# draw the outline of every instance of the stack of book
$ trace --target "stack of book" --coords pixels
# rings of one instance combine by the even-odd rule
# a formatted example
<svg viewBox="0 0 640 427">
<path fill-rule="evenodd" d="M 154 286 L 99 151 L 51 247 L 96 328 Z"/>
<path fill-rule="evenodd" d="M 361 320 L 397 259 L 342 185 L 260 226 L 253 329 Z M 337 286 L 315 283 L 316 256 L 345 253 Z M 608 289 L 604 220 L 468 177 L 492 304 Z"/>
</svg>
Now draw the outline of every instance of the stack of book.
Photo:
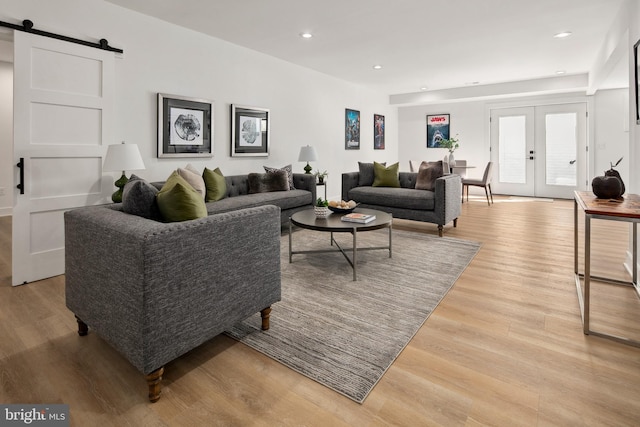
<svg viewBox="0 0 640 427">
<path fill-rule="evenodd" d="M 341 217 L 341 220 L 347 222 L 363 223 L 367 223 L 376 219 L 376 216 L 374 215 L 359 213 L 350 213 Z"/>
</svg>

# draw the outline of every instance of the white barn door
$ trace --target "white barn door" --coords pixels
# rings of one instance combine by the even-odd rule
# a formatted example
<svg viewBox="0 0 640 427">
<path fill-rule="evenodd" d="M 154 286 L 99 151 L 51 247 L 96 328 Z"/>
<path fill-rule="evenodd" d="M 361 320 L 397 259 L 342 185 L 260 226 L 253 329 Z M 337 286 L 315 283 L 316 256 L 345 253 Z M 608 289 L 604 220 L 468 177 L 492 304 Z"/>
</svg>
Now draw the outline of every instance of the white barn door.
<svg viewBox="0 0 640 427">
<path fill-rule="evenodd" d="M 16 166 L 15 185 L 21 184 L 23 193 L 16 189 L 12 223 L 12 282 L 13 286 L 64 274 L 64 228 L 63 215 L 66 210 L 107 201 L 110 193 L 110 181 L 102 177 L 102 158 L 110 141 L 113 118 L 114 82 L 114 53 L 22 32 L 14 31 L 14 164 L 23 163 L 22 174 Z"/>
</svg>

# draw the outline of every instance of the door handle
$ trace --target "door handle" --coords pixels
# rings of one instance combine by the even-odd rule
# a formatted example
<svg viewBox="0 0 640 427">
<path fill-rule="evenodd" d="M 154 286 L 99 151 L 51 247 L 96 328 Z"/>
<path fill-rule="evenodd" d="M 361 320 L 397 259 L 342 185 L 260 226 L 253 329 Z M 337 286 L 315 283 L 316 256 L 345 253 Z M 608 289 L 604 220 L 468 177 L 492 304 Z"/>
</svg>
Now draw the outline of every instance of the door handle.
<svg viewBox="0 0 640 427">
<path fill-rule="evenodd" d="M 534 160 L 534 156 L 529 156 L 529 160 Z"/>
<path fill-rule="evenodd" d="M 21 157 L 19 161 L 16 166 L 20 169 L 19 178 L 19 183 L 16 187 L 20 190 L 20 194 L 24 194 L 24 158 Z"/>
<path fill-rule="evenodd" d="M 568 163 L 571 165 L 575 164 L 576 160 L 572 160 Z"/>
</svg>

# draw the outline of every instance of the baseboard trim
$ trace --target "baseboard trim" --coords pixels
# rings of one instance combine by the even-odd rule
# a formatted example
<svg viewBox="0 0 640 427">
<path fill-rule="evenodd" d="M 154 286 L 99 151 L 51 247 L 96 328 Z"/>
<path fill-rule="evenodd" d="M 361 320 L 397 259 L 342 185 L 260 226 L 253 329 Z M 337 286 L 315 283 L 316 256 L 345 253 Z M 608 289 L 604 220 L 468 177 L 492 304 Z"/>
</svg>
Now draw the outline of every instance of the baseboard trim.
<svg viewBox="0 0 640 427">
<path fill-rule="evenodd" d="M 0 208 L 0 217 L 5 216 L 11 216 L 12 214 L 12 208 L 8 207 L 6 208 Z"/>
</svg>

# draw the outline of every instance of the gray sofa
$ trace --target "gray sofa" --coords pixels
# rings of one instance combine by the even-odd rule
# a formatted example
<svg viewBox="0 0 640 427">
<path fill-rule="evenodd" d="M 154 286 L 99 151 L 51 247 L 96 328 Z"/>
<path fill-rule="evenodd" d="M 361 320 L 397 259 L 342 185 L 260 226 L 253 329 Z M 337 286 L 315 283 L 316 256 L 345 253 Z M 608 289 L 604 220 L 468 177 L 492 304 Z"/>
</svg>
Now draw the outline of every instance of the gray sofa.
<svg viewBox="0 0 640 427">
<path fill-rule="evenodd" d="M 249 188 L 248 175 L 225 176 L 227 190 L 226 197 L 221 200 L 206 203 L 207 209 L 209 215 L 237 210 L 244 208 L 260 206 L 268 204 L 278 206 L 281 210 L 280 217 L 282 226 L 287 225 L 290 216 L 297 211 L 311 208 L 316 200 L 316 180 L 314 175 L 309 174 L 293 173 L 293 181 L 295 190 L 270 192 L 249 194 Z M 160 189 L 165 182 L 153 182 L 152 184 Z"/>
<path fill-rule="evenodd" d="M 261 310 L 262 316 L 262 329 L 268 329 L 270 306 L 281 299 L 280 242 L 280 208 L 270 205 L 236 210 L 189 221 L 166 223 L 124 213 L 120 204 L 79 208 L 64 213 L 65 229 L 66 305 L 77 317 L 79 335 L 86 335 L 89 327 L 109 343 L 146 376 L 149 388 L 149 399 L 153 402 L 160 398 L 160 386 L 164 365 L 224 331 L 236 323 Z"/>
<path fill-rule="evenodd" d="M 422 221 L 437 224 L 439 236 L 442 237 L 444 225 L 452 221 L 455 228 L 461 211 L 461 179 L 459 175 L 446 175 L 435 180 L 435 191 L 421 190 L 415 189 L 417 173 L 407 172 L 399 172 L 400 188 L 386 187 L 359 186 L 360 172 L 342 173 L 342 200 L 353 200 L 358 202 L 360 207 L 380 210 L 392 214 L 394 218 Z"/>
</svg>

